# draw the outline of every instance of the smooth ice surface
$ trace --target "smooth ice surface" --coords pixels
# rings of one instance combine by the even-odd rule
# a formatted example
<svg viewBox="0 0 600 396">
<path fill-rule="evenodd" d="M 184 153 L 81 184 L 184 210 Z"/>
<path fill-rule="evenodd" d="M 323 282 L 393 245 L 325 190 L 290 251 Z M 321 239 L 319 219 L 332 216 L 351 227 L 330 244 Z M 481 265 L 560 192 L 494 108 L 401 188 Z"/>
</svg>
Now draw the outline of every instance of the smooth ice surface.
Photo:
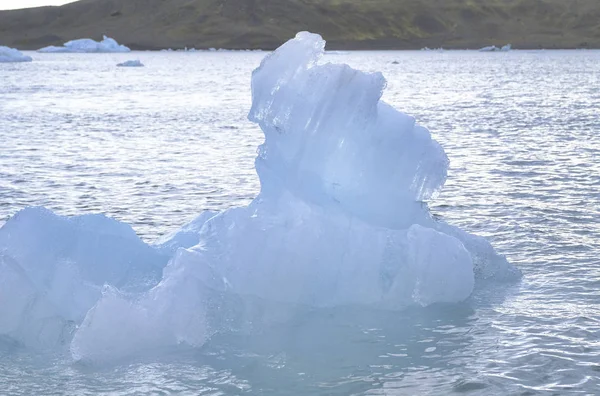
<svg viewBox="0 0 600 396">
<path fill-rule="evenodd" d="M 145 65 L 139 60 L 130 60 L 117 64 L 118 67 L 142 67 Z"/>
<path fill-rule="evenodd" d="M 25 55 L 16 49 L 11 48 L 4 46 L 0 46 L 0 63 L 24 62 L 32 62 L 32 57 Z"/>
<path fill-rule="evenodd" d="M 103 40 L 99 42 L 87 38 L 68 41 L 62 47 L 50 46 L 39 49 L 38 52 L 45 53 L 113 53 L 130 52 L 129 48 L 123 45 L 118 44 L 117 41 L 104 35 Z"/>
</svg>

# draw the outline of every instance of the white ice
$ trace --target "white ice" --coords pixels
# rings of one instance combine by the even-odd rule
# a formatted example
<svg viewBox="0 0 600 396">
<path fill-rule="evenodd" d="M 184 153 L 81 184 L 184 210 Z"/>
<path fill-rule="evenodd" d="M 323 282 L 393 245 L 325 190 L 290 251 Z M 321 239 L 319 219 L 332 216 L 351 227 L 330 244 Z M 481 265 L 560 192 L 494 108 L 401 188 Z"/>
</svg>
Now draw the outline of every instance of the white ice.
<svg viewBox="0 0 600 396">
<path fill-rule="evenodd" d="M 479 49 L 480 52 L 506 52 L 511 51 L 512 47 L 510 43 L 499 48 L 493 45 L 491 46 L 487 46 Z"/>
<path fill-rule="evenodd" d="M 143 65 L 140 60 L 130 60 L 117 64 L 117 67 L 144 67 L 144 63 Z"/>
<path fill-rule="evenodd" d="M 0 46 L 0 63 L 26 62 L 32 62 L 32 57 L 25 55 L 16 49 L 11 48 L 4 46 Z"/>
<path fill-rule="evenodd" d="M 247 318 L 249 300 L 291 306 L 329 307 L 355 305 L 396 311 L 411 305 L 425 306 L 436 303 L 457 303 L 469 298 L 477 281 L 517 279 L 519 272 L 484 239 L 432 218 L 426 202 L 434 198 L 446 180 L 448 160 L 442 147 L 411 116 L 401 113 L 380 99 L 387 82 L 381 73 L 364 73 L 343 64 L 322 64 L 325 42 L 318 35 L 302 32 L 265 58 L 252 75 L 252 105 L 248 117 L 264 131 L 265 141 L 259 148 L 255 164 L 262 190 L 250 205 L 219 212 L 206 211 L 176 232 L 158 240 L 151 248 L 140 241 L 130 227 L 101 216 L 63 218 L 41 209 L 28 209 L 17 214 L 0 230 L 0 248 L 3 252 L 0 275 L 0 300 L 14 302 L 0 307 L 0 332 L 34 345 L 45 318 L 54 318 L 48 331 L 50 340 L 66 339 L 74 359 L 103 360 L 132 355 L 141 351 L 183 344 L 201 346 L 211 335 Z M 33 335 L 23 335 L 23 329 L 32 329 Z"/>
<path fill-rule="evenodd" d="M 103 40 L 99 42 L 87 38 L 69 41 L 65 43 L 63 47 L 50 46 L 39 49 L 38 52 L 45 53 L 115 53 L 130 52 L 129 48 L 123 45 L 118 44 L 115 40 L 106 36 L 103 36 Z"/>
</svg>

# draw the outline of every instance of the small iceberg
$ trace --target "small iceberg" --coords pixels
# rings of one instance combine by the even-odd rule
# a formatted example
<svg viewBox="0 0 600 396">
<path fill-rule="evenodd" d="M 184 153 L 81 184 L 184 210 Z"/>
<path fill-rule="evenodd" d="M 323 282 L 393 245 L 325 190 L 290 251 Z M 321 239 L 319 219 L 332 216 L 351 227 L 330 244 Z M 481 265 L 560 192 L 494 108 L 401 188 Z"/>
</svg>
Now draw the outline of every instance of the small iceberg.
<svg viewBox="0 0 600 396">
<path fill-rule="evenodd" d="M 172 347 L 200 347 L 215 334 L 273 323 L 292 315 L 296 306 L 314 309 L 355 306 L 380 310 L 398 311 L 413 306 L 462 302 L 470 296 L 476 285 L 519 279 L 520 273 L 484 239 L 434 217 L 426 203 L 435 197 L 447 179 L 449 161 L 444 150 L 427 129 L 381 99 L 387 82 L 382 73 L 357 71 L 346 64 L 322 63 L 326 42 L 317 34 L 302 32 L 265 57 L 251 76 L 252 104 L 247 118 L 263 130 L 265 141 L 258 147 L 255 167 L 262 189 L 249 205 L 204 212 L 177 231 L 148 246 L 130 226 L 102 215 L 59 216 L 44 208 L 26 208 L 15 214 L 0 229 L 0 335 L 31 349 L 69 350 L 73 360 L 88 362 L 112 361 Z"/>
<path fill-rule="evenodd" d="M 118 67 L 144 67 L 144 63 L 143 65 L 140 60 L 129 60 L 122 63 L 117 64 Z"/>
<path fill-rule="evenodd" d="M 50 46 L 39 49 L 38 52 L 43 53 L 111 53 L 115 52 L 119 53 L 132 51 L 128 47 L 121 45 L 115 40 L 106 36 L 103 36 L 103 40 L 99 42 L 94 40 L 85 38 L 85 39 L 72 40 L 65 43 L 63 47 Z"/>
<path fill-rule="evenodd" d="M 0 63 L 26 62 L 32 62 L 32 57 L 25 55 L 16 49 L 4 46 L 0 46 Z"/>
<path fill-rule="evenodd" d="M 484 47 L 479 49 L 479 52 L 506 52 L 511 51 L 512 47 L 511 44 L 506 44 L 508 45 L 502 46 L 501 48 L 494 46 L 496 45 L 488 46 Z"/>
</svg>

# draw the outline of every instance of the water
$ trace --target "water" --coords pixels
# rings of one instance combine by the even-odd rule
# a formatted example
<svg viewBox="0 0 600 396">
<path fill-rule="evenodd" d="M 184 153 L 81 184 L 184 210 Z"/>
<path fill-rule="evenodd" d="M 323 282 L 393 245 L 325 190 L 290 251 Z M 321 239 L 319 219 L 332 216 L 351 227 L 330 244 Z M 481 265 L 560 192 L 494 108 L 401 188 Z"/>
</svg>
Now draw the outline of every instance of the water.
<svg viewBox="0 0 600 396">
<path fill-rule="evenodd" d="M 525 273 L 519 284 L 477 290 L 467 303 L 394 313 L 347 308 L 332 310 L 297 310 L 287 324 L 269 327 L 256 334 L 220 334 L 199 350 L 165 351 L 104 367 L 77 365 L 64 356 L 32 354 L 7 341 L 0 341 L 0 394 L 132 394 L 281 395 L 510 394 L 595 394 L 600 387 L 600 264 L 600 51 L 516 51 L 499 54 L 468 52 L 357 52 L 326 56 L 330 62 L 345 62 L 359 69 L 383 72 L 389 81 L 384 99 L 430 128 L 451 159 L 450 175 L 442 194 L 431 205 L 435 214 L 466 230 L 483 235 Z M 245 119 L 250 103 L 249 78 L 264 53 L 152 53 L 81 55 L 33 53 L 34 64 L 0 65 L 0 223 L 26 205 L 44 205 L 62 214 L 102 212 L 131 224 L 148 243 L 164 233 L 175 229 L 203 209 L 221 209 L 247 203 L 259 191 L 252 161 L 263 134 Z M 147 67 L 138 69 L 115 68 L 116 63 L 139 57 Z"/>
</svg>

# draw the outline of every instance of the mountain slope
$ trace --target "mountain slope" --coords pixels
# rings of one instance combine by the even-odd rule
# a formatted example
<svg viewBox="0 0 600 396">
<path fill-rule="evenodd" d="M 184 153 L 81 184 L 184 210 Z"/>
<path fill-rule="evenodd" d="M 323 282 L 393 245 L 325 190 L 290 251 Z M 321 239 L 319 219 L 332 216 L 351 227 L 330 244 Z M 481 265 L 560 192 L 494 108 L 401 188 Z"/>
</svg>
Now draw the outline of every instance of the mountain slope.
<svg viewBox="0 0 600 396">
<path fill-rule="evenodd" d="M 83 0 L 59 7 L 46 7 L 0 12 L 0 44 L 25 49 L 35 49 L 48 45 L 59 45 L 70 39 L 89 37 L 97 39 L 106 34 L 135 49 L 149 49 L 193 47 L 200 48 L 274 48 L 300 31 L 307 30 L 320 33 L 327 40 L 329 49 L 397 49 L 429 47 L 462 48 L 476 48 L 486 45 L 501 45 L 511 42 L 516 48 L 600 48 L 600 2 L 595 0 L 124 0 Z"/>
</svg>

